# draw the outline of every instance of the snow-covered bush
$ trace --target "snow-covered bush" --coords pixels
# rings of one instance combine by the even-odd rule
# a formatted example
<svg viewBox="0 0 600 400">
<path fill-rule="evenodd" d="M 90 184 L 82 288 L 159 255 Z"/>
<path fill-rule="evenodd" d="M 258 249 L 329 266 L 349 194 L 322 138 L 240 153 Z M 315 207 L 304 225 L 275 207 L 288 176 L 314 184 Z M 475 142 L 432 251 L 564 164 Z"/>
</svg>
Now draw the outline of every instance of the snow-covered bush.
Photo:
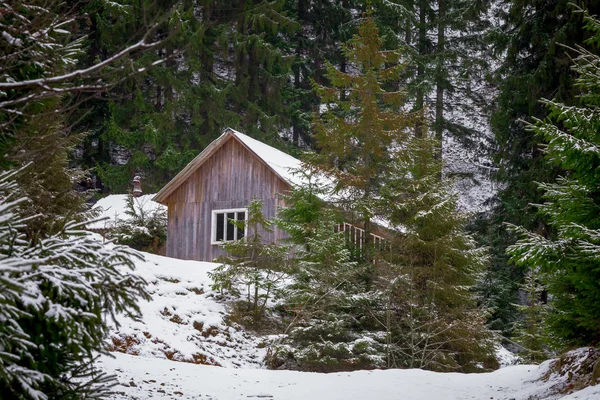
<svg viewBox="0 0 600 400">
<path fill-rule="evenodd" d="M 118 243 L 126 245 L 138 250 L 154 253 L 159 253 L 166 243 L 167 235 L 167 211 L 163 208 L 149 208 L 142 204 L 138 203 L 138 200 L 130 194 L 126 200 L 126 207 L 124 211 L 128 218 L 124 219 L 118 219 L 115 224 L 115 227 L 111 234 Z"/>
<path fill-rule="evenodd" d="M 61 231 L 48 237 L 38 239 L 35 243 L 29 242 L 20 231 L 32 217 L 19 215 L 19 204 L 29 201 L 25 198 L 15 198 L 19 188 L 12 182 L 14 174 L 3 172 L 0 176 L 0 393 L 8 398 L 59 399 L 99 398 L 106 394 L 112 378 L 95 372 L 92 365 L 95 353 L 105 353 L 107 345 L 104 340 L 107 333 L 109 320 L 116 324 L 115 313 L 138 313 L 137 298 L 147 298 L 144 279 L 126 274 L 124 270 L 133 268 L 133 258 L 141 256 L 130 248 L 106 246 L 91 234 L 79 229 L 80 225 L 68 222 Z"/>
</svg>

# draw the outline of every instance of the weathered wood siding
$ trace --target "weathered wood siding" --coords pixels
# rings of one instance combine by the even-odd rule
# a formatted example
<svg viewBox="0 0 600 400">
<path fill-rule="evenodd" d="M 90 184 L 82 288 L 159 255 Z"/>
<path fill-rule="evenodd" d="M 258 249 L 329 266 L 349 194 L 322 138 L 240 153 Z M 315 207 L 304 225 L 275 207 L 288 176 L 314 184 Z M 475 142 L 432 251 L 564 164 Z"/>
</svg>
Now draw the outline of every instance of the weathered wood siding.
<svg viewBox="0 0 600 400">
<path fill-rule="evenodd" d="M 182 259 L 188 259 L 204 261 L 211 261 L 223 253 L 218 245 L 211 245 L 212 210 L 239 208 L 245 208 L 255 196 L 263 202 L 263 212 L 268 219 L 274 217 L 278 206 L 282 204 L 279 194 L 289 190 L 289 185 L 276 175 L 259 159 L 250 152 L 236 139 L 232 137 L 219 149 L 167 198 L 168 218 L 167 256 Z M 261 232 L 264 240 L 270 242 L 283 238 L 283 232 L 277 229 L 273 233 Z"/>
</svg>

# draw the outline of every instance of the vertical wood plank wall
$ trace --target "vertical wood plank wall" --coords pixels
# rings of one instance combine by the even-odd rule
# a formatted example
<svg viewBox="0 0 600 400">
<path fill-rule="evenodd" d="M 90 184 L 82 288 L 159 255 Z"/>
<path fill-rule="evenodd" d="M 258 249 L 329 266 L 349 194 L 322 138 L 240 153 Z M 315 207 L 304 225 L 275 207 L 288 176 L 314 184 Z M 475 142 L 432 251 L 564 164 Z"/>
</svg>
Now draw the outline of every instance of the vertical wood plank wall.
<svg viewBox="0 0 600 400">
<path fill-rule="evenodd" d="M 255 196 L 263 202 L 263 212 L 267 218 L 275 217 L 277 206 L 282 204 L 279 194 L 289 190 L 289 185 L 276 175 L 261 161 L 234 138 L 231 138 L 219 149 L 167 198 L 168 218 L 167 256 L 180 259 L 189 259 L 203 261 L 211 261 L 223 253 L 219 246 L 211 244 L 211 226 L 212 210 L 238 208 L 246 207 Z M 260 232 L 266 242 L 276 241 L 283 237 L 283 231 L 276 229 L 272 233 Z"/>
</svg>

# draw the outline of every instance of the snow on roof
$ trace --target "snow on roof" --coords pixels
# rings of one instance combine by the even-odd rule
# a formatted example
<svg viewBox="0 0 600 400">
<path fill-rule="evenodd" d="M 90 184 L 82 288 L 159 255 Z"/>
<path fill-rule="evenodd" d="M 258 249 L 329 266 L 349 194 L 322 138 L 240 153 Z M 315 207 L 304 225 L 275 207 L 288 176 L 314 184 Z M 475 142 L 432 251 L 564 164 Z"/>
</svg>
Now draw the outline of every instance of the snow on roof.
<svg viewBox="0 0 600 400">
<path fill-rule="evenodd" d="M 99 214 L 98 218 L 106 218 L 105 220 L 97 221 L 88 225 L 88 229 L 97 230 L 111 228 L 119 220 L 128 220 L 132 217 L 126 213 L 127 206 L 126 202 L 129 195 L 125 194 L 110 195 L 99 200 L 92 208 L 92 210 L 98 210 Z M 158 211 L 166 211 L 167 207 L 152 200 L 155 194 L 149 194 L 134 198 L 134 206 L 137 212 L 142 211 L 146 213 L 152 213 Z"/>
<path fill-rule="evenodd" d="M 300 183 L 299 177 L 292 172 L 302 169 L 302 162 L 290 155 L 284 152 L 248 136 L 240 132 L 230 129 L 233 134 L 254 153 L 283 179 L 291 184 L 296 184 Z"/>
<path fill-rule="evenodd" d="M 301 179 L 293 174 L 294 170 L 298 170 L 303 166 L 301 161 L 277 149 L 230 128 L 227 128 L 221 136 L 213 141 L 166 185 L 156 195 L 153 200 L 157 202 L 163 203 L 172 192 L 178 187 L 188 178 L 228 140 L 233 137 L 237 140 L 264 163 L 278 176 L 290 185 L 301 183 Z"/>
</svg>

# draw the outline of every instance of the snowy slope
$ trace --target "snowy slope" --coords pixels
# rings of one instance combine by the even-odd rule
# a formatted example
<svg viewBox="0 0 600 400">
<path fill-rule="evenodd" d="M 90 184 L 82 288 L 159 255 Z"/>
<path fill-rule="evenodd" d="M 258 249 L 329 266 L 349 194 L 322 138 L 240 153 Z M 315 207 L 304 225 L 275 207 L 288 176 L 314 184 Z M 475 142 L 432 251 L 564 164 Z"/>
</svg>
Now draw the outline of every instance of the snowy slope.
<svg viewBox="0 0 600 400">
<path fill-rule="evenodd" d="M 262 361 L 266 353 L 260 339 L 226 323 L 226 307 L 215 298 L 208 273 L 218 265 L 213 263 L 178 260 L 144 253 L 146 260 L 136 262 L 136 272 L 147 280 L 153 300 L 141 303 L 142 319 L 136 320 L 127 316 L 120 316 L 121 327 L 113 330 L 109 341 L 113 349 L 115 358 L 102 357 L 98 364 L 101 369 L 117 376 L 119 381 L 114 399 L 199 399 L 230 400 L 260 398 L 283 400 L 359 400 L 374 399 L 378 400 L 421 399 L 425 400 L 482 399 L 570 399 L 588 400 L 600 399 L 600 385 L 586 388 L 570 395 L 557 394 L 561 389 L 583 387 L 589 380 L 587 375 L 583 375 L 584 385 L 576 386 L 569 376 L 584 368 L 591 369 L 593 365 L 592 350 L 580 349 L 571 353 L 571 361 L 563 361 L 555 372 L 550 373 L 551 361 L 538 366 L 510 366 L 488 374 L 437 373 L 419 370 L 360 371 L 349 373 L 326 374 L 265 370 Z M 503 354 L 506 366 L 514 361 L 510 354 Z"/>
<path fill-rule="evenodd" d="M 113 330 L 109 339 L 113 350 L 141 356 L 228 367 L 260 368 L 267 350 L 258 348 L 260 343 L 259 339 L 238 328 L 227 325 L 224 320 L 226 309 L 224 305 L 216 301 L 211 286 L 212 282 L 206 274 L 218 265 L 213 263 L 180 260 L 144 253 L 146 260 L 136 262 L 136 272 L 147 281 L 152 300 L 141 302 L 142 319 L 136 320 L 127 316 L 121 316 L 119 321 L 122 327 Z"/>
</svg>

